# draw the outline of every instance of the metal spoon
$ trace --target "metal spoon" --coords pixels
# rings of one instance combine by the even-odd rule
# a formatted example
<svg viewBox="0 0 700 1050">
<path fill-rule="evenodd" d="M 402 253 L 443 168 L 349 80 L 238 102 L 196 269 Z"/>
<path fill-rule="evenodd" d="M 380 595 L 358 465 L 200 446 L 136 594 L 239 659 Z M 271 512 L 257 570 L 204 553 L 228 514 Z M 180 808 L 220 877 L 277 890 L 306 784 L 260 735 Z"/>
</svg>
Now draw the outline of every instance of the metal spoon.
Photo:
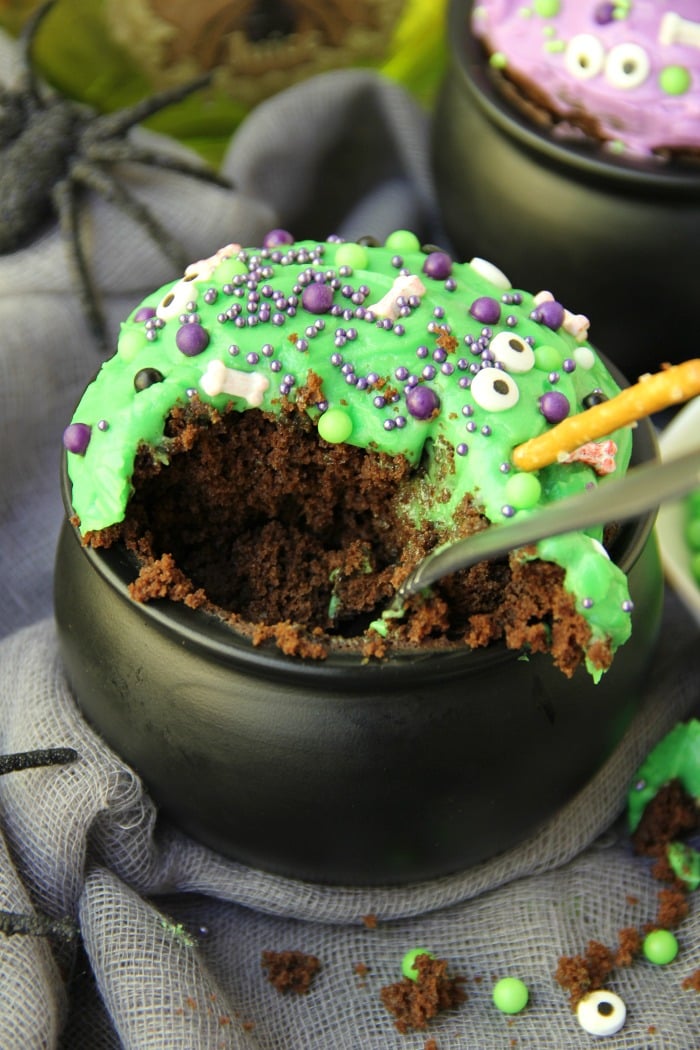
<svg viewBox="0 0 700 1050">
<path fill-rule="evenodd" d="M 552 536 L 576 531 L 609 521 L 625 521 L 647 511 L 665 501 L 679 498 L 695 487 L 700 487 L 700 446 L 694 451 L 664 462 L 657 461 L 632 469 L 622 480 L 610 482 L 568 498 L 551 507 L 516 522 L 491 527 L 437 548 L 425 557 L 409 575 L 398 590 L 386 615 L 400 615 L 404 600 L 450 573 L 505 554 L 513 550 Z"/>
</svg>

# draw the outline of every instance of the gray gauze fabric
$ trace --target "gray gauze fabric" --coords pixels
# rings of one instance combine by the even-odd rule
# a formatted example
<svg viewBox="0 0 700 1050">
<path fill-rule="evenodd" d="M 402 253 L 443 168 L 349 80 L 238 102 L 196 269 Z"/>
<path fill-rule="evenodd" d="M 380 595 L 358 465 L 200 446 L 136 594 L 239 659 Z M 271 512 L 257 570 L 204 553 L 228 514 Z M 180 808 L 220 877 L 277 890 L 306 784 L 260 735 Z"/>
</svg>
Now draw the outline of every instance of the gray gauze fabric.
<svg viewBox="0 0 700 1050">
<path fill-rule="evenodd" d="M 558 956 L 582 951 L 590 937 L 614 946 L 618 928 L 653 920 L 658 889 L 647 863 L 633 856 L 620 817 L 630 779 L 651 745 L 696 706 L 700 658 L 696 629 L 674 599 L 667 602 L 662 639 L 642 707 L 626 739 L 591 783 L 528 843 L 468 871 L 405 888 L 341 888 L 301 883 L 243 867 L 200 846 L 160 818 L 139 779 L 83 722 L 62 672 L 51 615 L 52 558 L 62 512 L 57 481 L 61 431 L 99 358 L 90 344 L 55 225 L 0 263 L 0 434 L 2 439 L 0 657 L 0 754 L 69 745 L 79 754 L 71 765 L 25 770 L 0 777 L 0 909 L 75 923 L 75 936 L 0 936 L 0 1050 L 27 1048 L 194 1050 L 337 1050 L 422 1048 L 431 1035 L 439 1048 L 590 1047 L 597 1041 L 582 1032 L 553 976 Z M 164 173 L 124 167 L 123 179 L 182 240 L 191 259 L 205 256 L 230 239 L 255 244 L 271 226 L 285 226 L 300 236 L 384 234 L 402 225 L 442 244 L 429 175 L 426 118 L 402 91 L 364 70 L 326 74 L 260 105 L 233 137 L 223 166 L 238 187 L 230 192 Z M 680 958 L 665 969 L 643 962 L 614 974 L 610 985 L 627 1001 L 628 1023 L 608 1046 L 684 1050 L 700 1044 L 697 993 L 681 989 L 682 980 L 700 966 L 700 920 L 694 908 L 680 930 Z M 156 247 L 112 206 L 88 197 L 81 214 L 82 231 L 114 337 L 120 320 L 143 294 L 174 276 Z M 467 1002 L 420 1033 L 399 1034 L 380 1000 L 379 989 L 398 979 L 402 954 L 415 945 L 427 946 L 466 979 Z M 307 997 L 282 995 L 264 978 L 260 953 L 289 949 L 316 954 L 322 967 Z M 512 1020 L 490 1004 L 492 979 L 509 974 L 521 977 L 531 989 L 530 1007 Z M 0 39 L 0 69 L 10 74 L 12 49 Z"/>
</svg>

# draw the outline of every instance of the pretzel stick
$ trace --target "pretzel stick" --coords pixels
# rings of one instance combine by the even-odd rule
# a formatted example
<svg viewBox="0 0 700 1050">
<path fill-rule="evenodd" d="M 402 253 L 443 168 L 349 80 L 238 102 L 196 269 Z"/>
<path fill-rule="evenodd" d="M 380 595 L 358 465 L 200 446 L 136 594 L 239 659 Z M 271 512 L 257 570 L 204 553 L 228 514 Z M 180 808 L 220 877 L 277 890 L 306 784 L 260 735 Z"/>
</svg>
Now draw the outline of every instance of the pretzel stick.
<svg viewBox="0 0 700 1050">
<path fill-rule="evenodd" d="M 604 436 L 670 406 L 686 401 L 700 393 L 700 359 L 691 359 L 679 365 L 669 367 L 653 374 L 641 377 L 637 383 L 623 390 L 615 396 L 584 411 L 568 417 L 547 431 L 515 447 L 512 454 L 512 462 L 519 470 L 532 471 L 556 462 L 585 443 Z"/>
</svg>

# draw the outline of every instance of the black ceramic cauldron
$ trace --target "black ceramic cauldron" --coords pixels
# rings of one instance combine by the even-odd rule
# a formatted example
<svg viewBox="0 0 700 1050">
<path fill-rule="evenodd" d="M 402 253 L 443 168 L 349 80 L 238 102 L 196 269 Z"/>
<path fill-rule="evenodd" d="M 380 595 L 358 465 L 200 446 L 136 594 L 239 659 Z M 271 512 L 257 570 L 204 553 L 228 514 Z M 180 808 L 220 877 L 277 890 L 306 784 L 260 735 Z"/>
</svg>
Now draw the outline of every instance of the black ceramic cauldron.
<svg viewBox="0 0 700 1050">
<path fill-rule="evenodd" d="M 592 777 L 619 741 L 639 705 L 660 619 L 662 580 L 651 515 L 622 528 L 614 556 L 629 578 L 634 607 L 633 634 L 597 687 L 582 669 L 569 681 L 541 654 L 527 660 L 500 647 L 403 656 L 368 664 L 347 655 L 313 663 L 287 657 L 274 648 L 255 648 L 209 615 L 171 602 L 134 603 L 126 591 L 137 569 L 122 549 L 94 550 L 82 546 L 78 533 L 67 520 L 60 535 L 55 574 L 55 611 L 64 666 L 82 712 L 112 748 L 140 774 L 162 810 L 193 837 L 228 856 L 255 867 L 313 881 L 356 886 L 409 883 L 462 870 L 519 842 L 555 813 Z M 634 431 L 637 463 L 657 455 L 652 428 L 645 422 Z M 69 486 L 64 473 L 64 499 L 70 509 Z"/>
<path fill-rule="evenodd" d="M 445 230 L 460 258 L 483 256 L 504 271 L 515 287 L 550 290 L 573 313 L 591 311 L 591 338 L 596 345 L 614 347 L 616 363 L 632 378 L 667 361 L 677 363 L 692 355 L 687 338 L 696 328 L 695 288 L 700 240 L 700 162 L 695 169 L 651 161 L 625 162 L 588 146 L 559 143 L 527 121 L 503 99 L 492 80 L 482 48 L 469 32 L 471 0 L 450 0 L 448 19 L 450 53 L 447 71 L 434 113 L 432 153 L 436 185 Z"/>
</svg>

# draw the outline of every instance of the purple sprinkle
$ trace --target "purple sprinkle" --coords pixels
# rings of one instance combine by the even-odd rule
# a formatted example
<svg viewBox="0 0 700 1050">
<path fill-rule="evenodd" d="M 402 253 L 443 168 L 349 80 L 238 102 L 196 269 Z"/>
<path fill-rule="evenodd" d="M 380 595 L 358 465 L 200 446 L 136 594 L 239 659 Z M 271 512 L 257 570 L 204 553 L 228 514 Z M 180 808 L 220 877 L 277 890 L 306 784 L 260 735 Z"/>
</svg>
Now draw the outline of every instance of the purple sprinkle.
<svg viewBox="0 0 700 1050">
<path fill-rule="evenodd" d="M 634 602 L 630 600 L 625 600 L 622 604 L 622 610 L 627 613 L 631 613 L 634 609 Z"/>
<path fill-rule="evenodd" d="M 294 237 L 290 232 L 280 228 L 275 228 L 267 233 L 263 238 L 262 245 L 265 248 L 275 248 L 280 246 L 294 243 Z"/>
<path fill-rule="evenodd" d="M 435 251 L 427 255 L 423 267 L 423 272 L 430 277 L 439 280 L 444 280 L 449 277 L 452 272 L 452 259 L 447 253 L 440 251 Z"/>
<path fill-rule="evenodd" d="M 209 335 L 205 328 L 198 324 L 187 324 L 180 327 L 176 334 L 175 341 L 178 348 L 181 352 L 187 356 L 195 356 L 199 354 L 206 348 L 209 343 Z"/>
<path fill-rule="evenodd" d="M 98 421 L 97 427 L 100 431 L 104 432 L 109 429 L 109 423 L 106 419 L 102 419 Z"/>
<path fill-rule="evenodd" d="M 155 316 L 156 312 L 155 308 L 146 306 L 139 308 L 133 318 L 134 322 L 143 322 Z"/>
<path fill-rule="evenodd" d="M 468 445 L 465 443 L 461 443 L 456 446 L 456 450 L 459 455 L 462 456 L 466 455 L 468 452 Z"/>
<path fill-rule="evenodd" d="M 532 313 L 531 318 L 553 330 L 559 329 L 563 323 L 564 319 L 564 306 L 555 300 L 551 300 L 540 303 Z"/>
<path fill-rule="evenodd" d="M 616 5 L 612 2 L 601 2 L 595 7 L 593 14 L 593 18 L 596 24 L 603 25 L 612 23 L 615 19 L 615 13 Z"/>
<path fill-rule="evenodd" d="M 568 399 L 563 393 L 556 391 L 548 391 L 539 397 L 539 405 L 540 411 L 547 421 L 547 422 L 557 424 L 567 417 L 570 411 L 570 404 Z"/>
<path fill-rule="evenodd" d="M 501 508 L 501 512 L 505 518 L 509 518 L 513 517 L 516 513 L 516 509 L 512 505 L 506 504 Z"/>
<path fill-rule="evenodd" d="M 594 602 L 592 598 L 587 597 L 582 600 L 582 606 L 586 609 L 590 609 L 594 606 Z"/>
<path fill-rule="evenodd" d="M 568 358 L 563 361 L 562 368 L 567 373 L 573 373 L 576 369 L 576 363 L 572 358 Z"/>
<path fill-rule="evenodd" d="M 480 322 L 488 325 L 497 323 L 500 319 L 501 309 L 499 302 L 491 297 L 484 296 L 478 298 L 473 301 L 469 309 L 470 315 Z"/>
<path fill-rule="evenodd" d="M 421 420 L 428 420 L 439 410 L 440 404 L 440 400 L 435 391 L 428 387 L 423 385 L 419 385 L 411 387 L 406 395 L 406 402 L 409 413 L 415 418 Z"/>
<path fill-rule="evenodd" d="M 68 451 L 78 455 L 84 455 L 90 442 L 91 436 L 91 427 L 87 424 L 77 422 L 69 424 L 65 429 L 63 433 L 63 442 L 64 448 Z"/>
</svg>

